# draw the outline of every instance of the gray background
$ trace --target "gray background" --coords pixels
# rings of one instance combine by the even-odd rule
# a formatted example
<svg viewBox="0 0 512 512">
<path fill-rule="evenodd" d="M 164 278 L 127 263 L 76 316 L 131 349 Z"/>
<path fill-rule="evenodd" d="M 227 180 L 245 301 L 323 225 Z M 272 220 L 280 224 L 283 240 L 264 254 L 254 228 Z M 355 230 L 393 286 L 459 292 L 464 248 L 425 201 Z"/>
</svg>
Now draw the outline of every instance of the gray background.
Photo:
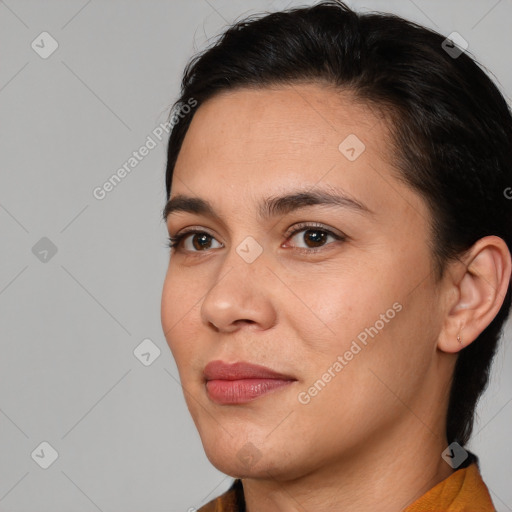
<svg viewBox="0 0 512 512">
<path fill-rule="evenodd" d="M 1 146 L 0 195 L 0 511 L 21 511 L 185 511 L 200 506 L 229 487 L 232 480 L 209 465 L 185 405 L 176 370 L 160 326 L 160 295 L 167 262 L 166 231 L 160 215 L 165 198 L 164 175 L 166 142 L 159 143 L 102 201 L 92 195 L 138 148 L 165 118 L 178 93 L 182 69 L 190 56 L 234 20 L 250 13 L 313 2 L 200 0 L 162 1 L 44 1 L 0 0 L 0 142 Z M 450 1 L 404 0 L 348 2 L 358 9 L 392 11 L 447 34 L 457 30 L 469 43 L 469 50 L 493 72 L 504 94 L 512 96 L 511 33 L 512 0 Z M 470 448 L 480 457 L 482 472 L 499 511 L 512 510 L 510 427 L 512 423 L 512 334 L 510 326 L 494 366 L 492 382 L 478 409 L 479 416 Z M 50 42 L 40 43 L 39 33 L 48 31 L 60 46 L 50 57 L 43 59 L 30 47 L 33 40 L 48 49 Z M 148 367 L 134 356 L 134 349 L 147 338 L 162 352 L 156 360 L 153 347 Z M 37 464 L 51 453 L 37 447 L 46 440 L 60 455 L 47 470 Z M 58 251 L 53 256 L 50 245 L 46 236 Z"/>
</svg>

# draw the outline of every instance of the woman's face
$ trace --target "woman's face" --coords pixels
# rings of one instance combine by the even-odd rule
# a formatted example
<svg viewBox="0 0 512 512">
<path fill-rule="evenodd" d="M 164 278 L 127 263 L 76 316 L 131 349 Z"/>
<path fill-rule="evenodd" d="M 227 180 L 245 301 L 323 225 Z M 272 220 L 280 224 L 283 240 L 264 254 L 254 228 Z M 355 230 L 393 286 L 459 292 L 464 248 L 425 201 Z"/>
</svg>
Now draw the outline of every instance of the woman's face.
<svg viewBox="0 0 512 512">
<path fill-rule="evenodd" d="M 198 108 L 185 138 L 173 175 L 171 198 L 182 195 L 207 201 L 215 213 L 196 213 L 182 204 L 167 216 L 167 227 L 173 237 L 192 227 L 201 233 L 187 235 L 171 256 L 162 296 L 162 325 L 176 362 L 187 403 L 209 459 L 218 468 L 231 476 L 293 478 L 347 460 L 372 461 L 385 439 L 397 446 L 409 436 L 445 435 L 439 417 L 448 384 L 436 351 L 437 336 L 442 325 L 429 242 L 429 212 L 421 197 L 398 180 L 391 167 L 394 156 L 385 122 L 366 107 L 356 104 L 349 95 L 321 85 L 299 84 L 271 89 L 242 89 L 216 96 Z M 207 364 L 213 361 L 259 364 L 286 377 L 272 380 L 263 374 L 203 373 Z M 268 200 L 301 193 L 342 195 L 338 204 L 315 204 L 305 198 L 271 203 L 275 208 L 265 209 Z M 241 383 L 243 377 L 261 377 Z"/>
</svg>

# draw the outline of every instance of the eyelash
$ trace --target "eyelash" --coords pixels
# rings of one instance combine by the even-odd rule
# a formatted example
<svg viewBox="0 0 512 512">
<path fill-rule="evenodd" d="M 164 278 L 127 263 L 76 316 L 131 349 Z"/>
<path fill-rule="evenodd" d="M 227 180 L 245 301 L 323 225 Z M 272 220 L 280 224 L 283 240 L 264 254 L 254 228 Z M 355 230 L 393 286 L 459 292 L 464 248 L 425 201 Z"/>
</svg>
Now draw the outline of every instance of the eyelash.
<svg viewBox="0 0 512 512">
<path fill-rule="evenodd" d="M 285 235 L 287 240 L 293 237 L 302 231 L 309 231 L 307 230 L 318 231 L 330 235 L 338 241 L 346 241 L 346 236 L 337 234 L 322 226 L 314 223 L 305 223 L 296 225 L 294 230 Z M 168 247 L 172 250 L 178 250 L 183 240 L 190 234 L 204 234 L 214 238 L 208 232 L 196 229 L 189 229 L 173 237 L 171 235 L 168 239 Z M 315 253 L 324 249 L 325 245 L 320 247 L 312 249 L 298 248 L 293 248 L 297 251 L 310 254 Z M 203 252 L 207 252 L 207 250 L 203 251 L 187 251 L 197 254 Z"/>
</svg>

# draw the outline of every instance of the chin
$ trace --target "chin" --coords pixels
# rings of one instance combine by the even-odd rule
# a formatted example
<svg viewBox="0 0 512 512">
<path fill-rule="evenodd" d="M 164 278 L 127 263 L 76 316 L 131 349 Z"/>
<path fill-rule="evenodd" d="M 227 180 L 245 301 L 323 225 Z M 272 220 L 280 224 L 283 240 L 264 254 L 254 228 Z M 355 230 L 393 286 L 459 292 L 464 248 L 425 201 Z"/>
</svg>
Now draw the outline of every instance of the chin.
<svg viewBox="0 0 512 512">
<path fill-rule="evenodd" d="M 237 451 L 231 450 L 220 453 L 216 450 L 210 451 L 206 449 L 206 454 L 211 464 L 223 473 L 235 478 L 250 478 L 254 479 L 263 478 L 267 478 L 271 475 L 274 476 L 281 473 L 282 469 L 277 465 L 275 460 L 270 460 L 265 454 L 260 451 L 254 452 L 252 448 L 248 449 L 244 447 Z"/>
<path fill-rule="evenodd" d="M 231 438 L 227 435 L 220 441 L 218 436 L 213 435 L 208 439 L 203 439 L 203 447 L 207 457 L 213 466 L 223 473 L 235 478 L 268 479 L 270 475 L 273 479 L 286 481 L 299 477 L 305 473 L 305 469 L 292 455 L 298 456 L 294 451 L 287 450 L 281 443 L 276 445 L 269 442 L 254 443 L 237 438 Z"/>
<path fill-rule="evenodd" d="M 248 450 L 244 456 L 244 449 L 236 449 L 237 443 L 232 441 L 229 447 L 219 443 L 213 443 L 210 445 L 203 443 L 203 447 L 206 455 L 211 464 L 224 473 L 235 478 L 242 478 L 253 477 L 256 470 L 260 468 L 262 459 L 260 450 L 249 450 L 255 454 L 250 454 Z"/>
<path fill-rule="evenodd" d="M 201 431 L 200 435 L 205 453 L 209 461 L 220 471 L 235 478 L 256 478 L 261 475 L 268 477 L 268 472 L 276 459 L 282 458 L 270 443 L 257 440 L 253 442 L 247 440 L 248 437 L 255 439 L 259 436 L 249 436 L 245 433 L 240 432 L 243 428 L 231 436 L 221 427 Z"/>
</svg>

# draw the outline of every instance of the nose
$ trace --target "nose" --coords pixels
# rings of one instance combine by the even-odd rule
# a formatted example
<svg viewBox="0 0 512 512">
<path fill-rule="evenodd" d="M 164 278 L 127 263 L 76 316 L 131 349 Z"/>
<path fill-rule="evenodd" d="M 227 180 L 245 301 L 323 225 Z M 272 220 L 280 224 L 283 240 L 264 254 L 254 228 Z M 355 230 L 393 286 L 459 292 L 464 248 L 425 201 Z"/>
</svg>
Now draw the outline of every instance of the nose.
<svg viewBox="0 0 512 512">
<path fill-rule="evenodd" d="M 274 302 L 276 281 L 274 275 L 268 267 L 263 254 L 251 262 L 245 261 L 233 247 L 231 252 L 225 259 L 219 272 L 219 277 L 211 287 L 206 294 L 201 307 L 201 314 L 203 323 L 219 332 L 229 333 L 240 329 L 243 325 L 252 324 L 262 331 L 273 326 L 277 318 L 276 309 Z"/>
</svg>

